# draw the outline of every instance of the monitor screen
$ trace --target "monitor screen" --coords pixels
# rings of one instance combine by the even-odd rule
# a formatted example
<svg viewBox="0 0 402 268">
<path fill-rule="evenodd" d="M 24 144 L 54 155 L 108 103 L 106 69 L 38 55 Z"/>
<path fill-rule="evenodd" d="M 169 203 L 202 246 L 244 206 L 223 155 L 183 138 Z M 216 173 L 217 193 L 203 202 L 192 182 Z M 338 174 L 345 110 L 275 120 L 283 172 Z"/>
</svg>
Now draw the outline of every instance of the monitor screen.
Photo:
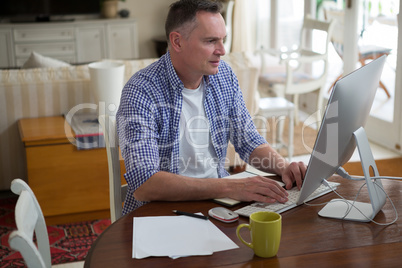
<svg viewBox="0 0 402 268">
<path fill-rule="evenodd" d="M 350 159 L 355 150 L 356 145 L 353 133 L 361 127 L 364 127 L 369 115 L 379 83 L 386 57 L 382 56 L 339 80 L 335 85 L 331 93 L 321 124 L 310 159 L 299 198 L 297 204 L 300 205 L 319 187 L 324 180 L 330 177 L 342 166 Z"/>
</svg>

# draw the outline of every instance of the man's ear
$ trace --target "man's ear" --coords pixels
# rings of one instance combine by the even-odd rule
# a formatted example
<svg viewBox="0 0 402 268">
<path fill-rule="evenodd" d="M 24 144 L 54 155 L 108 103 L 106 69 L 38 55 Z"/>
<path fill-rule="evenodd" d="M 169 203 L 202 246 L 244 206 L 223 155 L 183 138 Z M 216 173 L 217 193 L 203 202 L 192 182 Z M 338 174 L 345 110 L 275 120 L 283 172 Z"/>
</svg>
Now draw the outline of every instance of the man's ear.
<svg viewBox="0 0 402 268">
<path fill-rule="evenodd" d="M 182 48 L 182 42 L 181 44 L 182 39 L 182 35 L 180 33 L 176 32 L 172 32 L 169 34 L 169 38 L 172 49 L 173 49 L 177 52 L 180 52 Z"/>
</svg>

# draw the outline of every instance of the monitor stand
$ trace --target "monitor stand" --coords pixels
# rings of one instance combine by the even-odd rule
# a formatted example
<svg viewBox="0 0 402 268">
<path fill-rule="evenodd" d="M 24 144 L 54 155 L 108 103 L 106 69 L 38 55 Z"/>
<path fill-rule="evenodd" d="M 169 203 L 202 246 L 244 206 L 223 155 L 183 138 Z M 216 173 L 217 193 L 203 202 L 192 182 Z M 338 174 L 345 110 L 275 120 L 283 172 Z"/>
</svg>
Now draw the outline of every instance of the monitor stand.
<svg viewBox="0 0 402 268">
<path fill-rule="evenodd" d="M 385 203 L 386 197 L 381 181 L 377 179 L 372 179 L 370 175 L 370 168 L 375 176 L 379 176 L 376 164 L 374 160 L 366 134 L 362 127 L 354 132 L 354 136 L 359 153 L 371 203 L 367 203 L 348 200 L 348 202 L 342 199 L 334 199 L 329 203 L 318 213 L 320 216 L 338 219 L 342 219 L 354 221 L 367 222 L 371 221 L 381 209 Z"/>
</svg>

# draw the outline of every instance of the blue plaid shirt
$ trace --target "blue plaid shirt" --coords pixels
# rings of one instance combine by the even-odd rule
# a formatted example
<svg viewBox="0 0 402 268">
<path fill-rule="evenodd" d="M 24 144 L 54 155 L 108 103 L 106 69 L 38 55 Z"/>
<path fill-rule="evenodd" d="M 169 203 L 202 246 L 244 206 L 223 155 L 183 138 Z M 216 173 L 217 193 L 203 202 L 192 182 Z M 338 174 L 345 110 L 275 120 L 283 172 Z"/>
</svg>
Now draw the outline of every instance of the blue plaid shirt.
<svg viewBox="0 0 402 268">
<path fill-rule="evenodd" d="M 120 146 L 127 171 L 124 175 L 128 185 L 128 191 L 123 210 L 123 215 L 139 207 L 145 203 L 137 200 L 133 197 L 133 192 L 154 174 L 160 171 L 165 171 L 178 174 L 179 170 L 179 124 L 183 99 L 182 94 L 183 84 L 177 75 L 172 64 L 169 53 L 167 53 L 157 61 L 133 75 L 123 89 L 120 106 L 117 113 L 117 124 Z M 211 138 L 219 163 L 217 170 L 219 177 L 227 176 L 228 172 L 224 169 L 226 158 L 227 148 L 229 139 L 242 159 L 247 162 L 250 155 L 256 147 L 266 142 L 264 138 L 258 133 L 244 102 L 237 78 L 227 63 L 221 60 L 218 74 L 204 77 L 206 87 L 204 104 L 205 112 L 209 122 Z"/>
</svg>

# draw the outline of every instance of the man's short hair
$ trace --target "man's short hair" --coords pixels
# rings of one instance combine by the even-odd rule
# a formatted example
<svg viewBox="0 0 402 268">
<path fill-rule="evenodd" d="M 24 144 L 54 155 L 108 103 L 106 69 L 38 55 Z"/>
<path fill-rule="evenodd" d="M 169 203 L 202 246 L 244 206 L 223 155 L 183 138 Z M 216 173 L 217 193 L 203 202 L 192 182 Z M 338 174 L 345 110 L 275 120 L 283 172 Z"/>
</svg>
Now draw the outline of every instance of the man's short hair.
<svg viewBox="0 0 402 268">
<path fill-rule="evenodd" d="M 196 16 L 197 12 L 204 11 L 212 13 L 220 13 L 222 8 L 221 2 L 217 0 L 179 0 L 171 5 L 168 13 L 165 25 L 165 29 L 167 41 L 169 42 L 169 36 L 171 32 L 175 31 L 179 31 L 181 27 L 185 26 L 187 23 L 196 21 Z M 186 36 L 194 29 L 196 25 L 190 29 L 185 29 L 188 31 L 180 33 Z"/>
</svg>

